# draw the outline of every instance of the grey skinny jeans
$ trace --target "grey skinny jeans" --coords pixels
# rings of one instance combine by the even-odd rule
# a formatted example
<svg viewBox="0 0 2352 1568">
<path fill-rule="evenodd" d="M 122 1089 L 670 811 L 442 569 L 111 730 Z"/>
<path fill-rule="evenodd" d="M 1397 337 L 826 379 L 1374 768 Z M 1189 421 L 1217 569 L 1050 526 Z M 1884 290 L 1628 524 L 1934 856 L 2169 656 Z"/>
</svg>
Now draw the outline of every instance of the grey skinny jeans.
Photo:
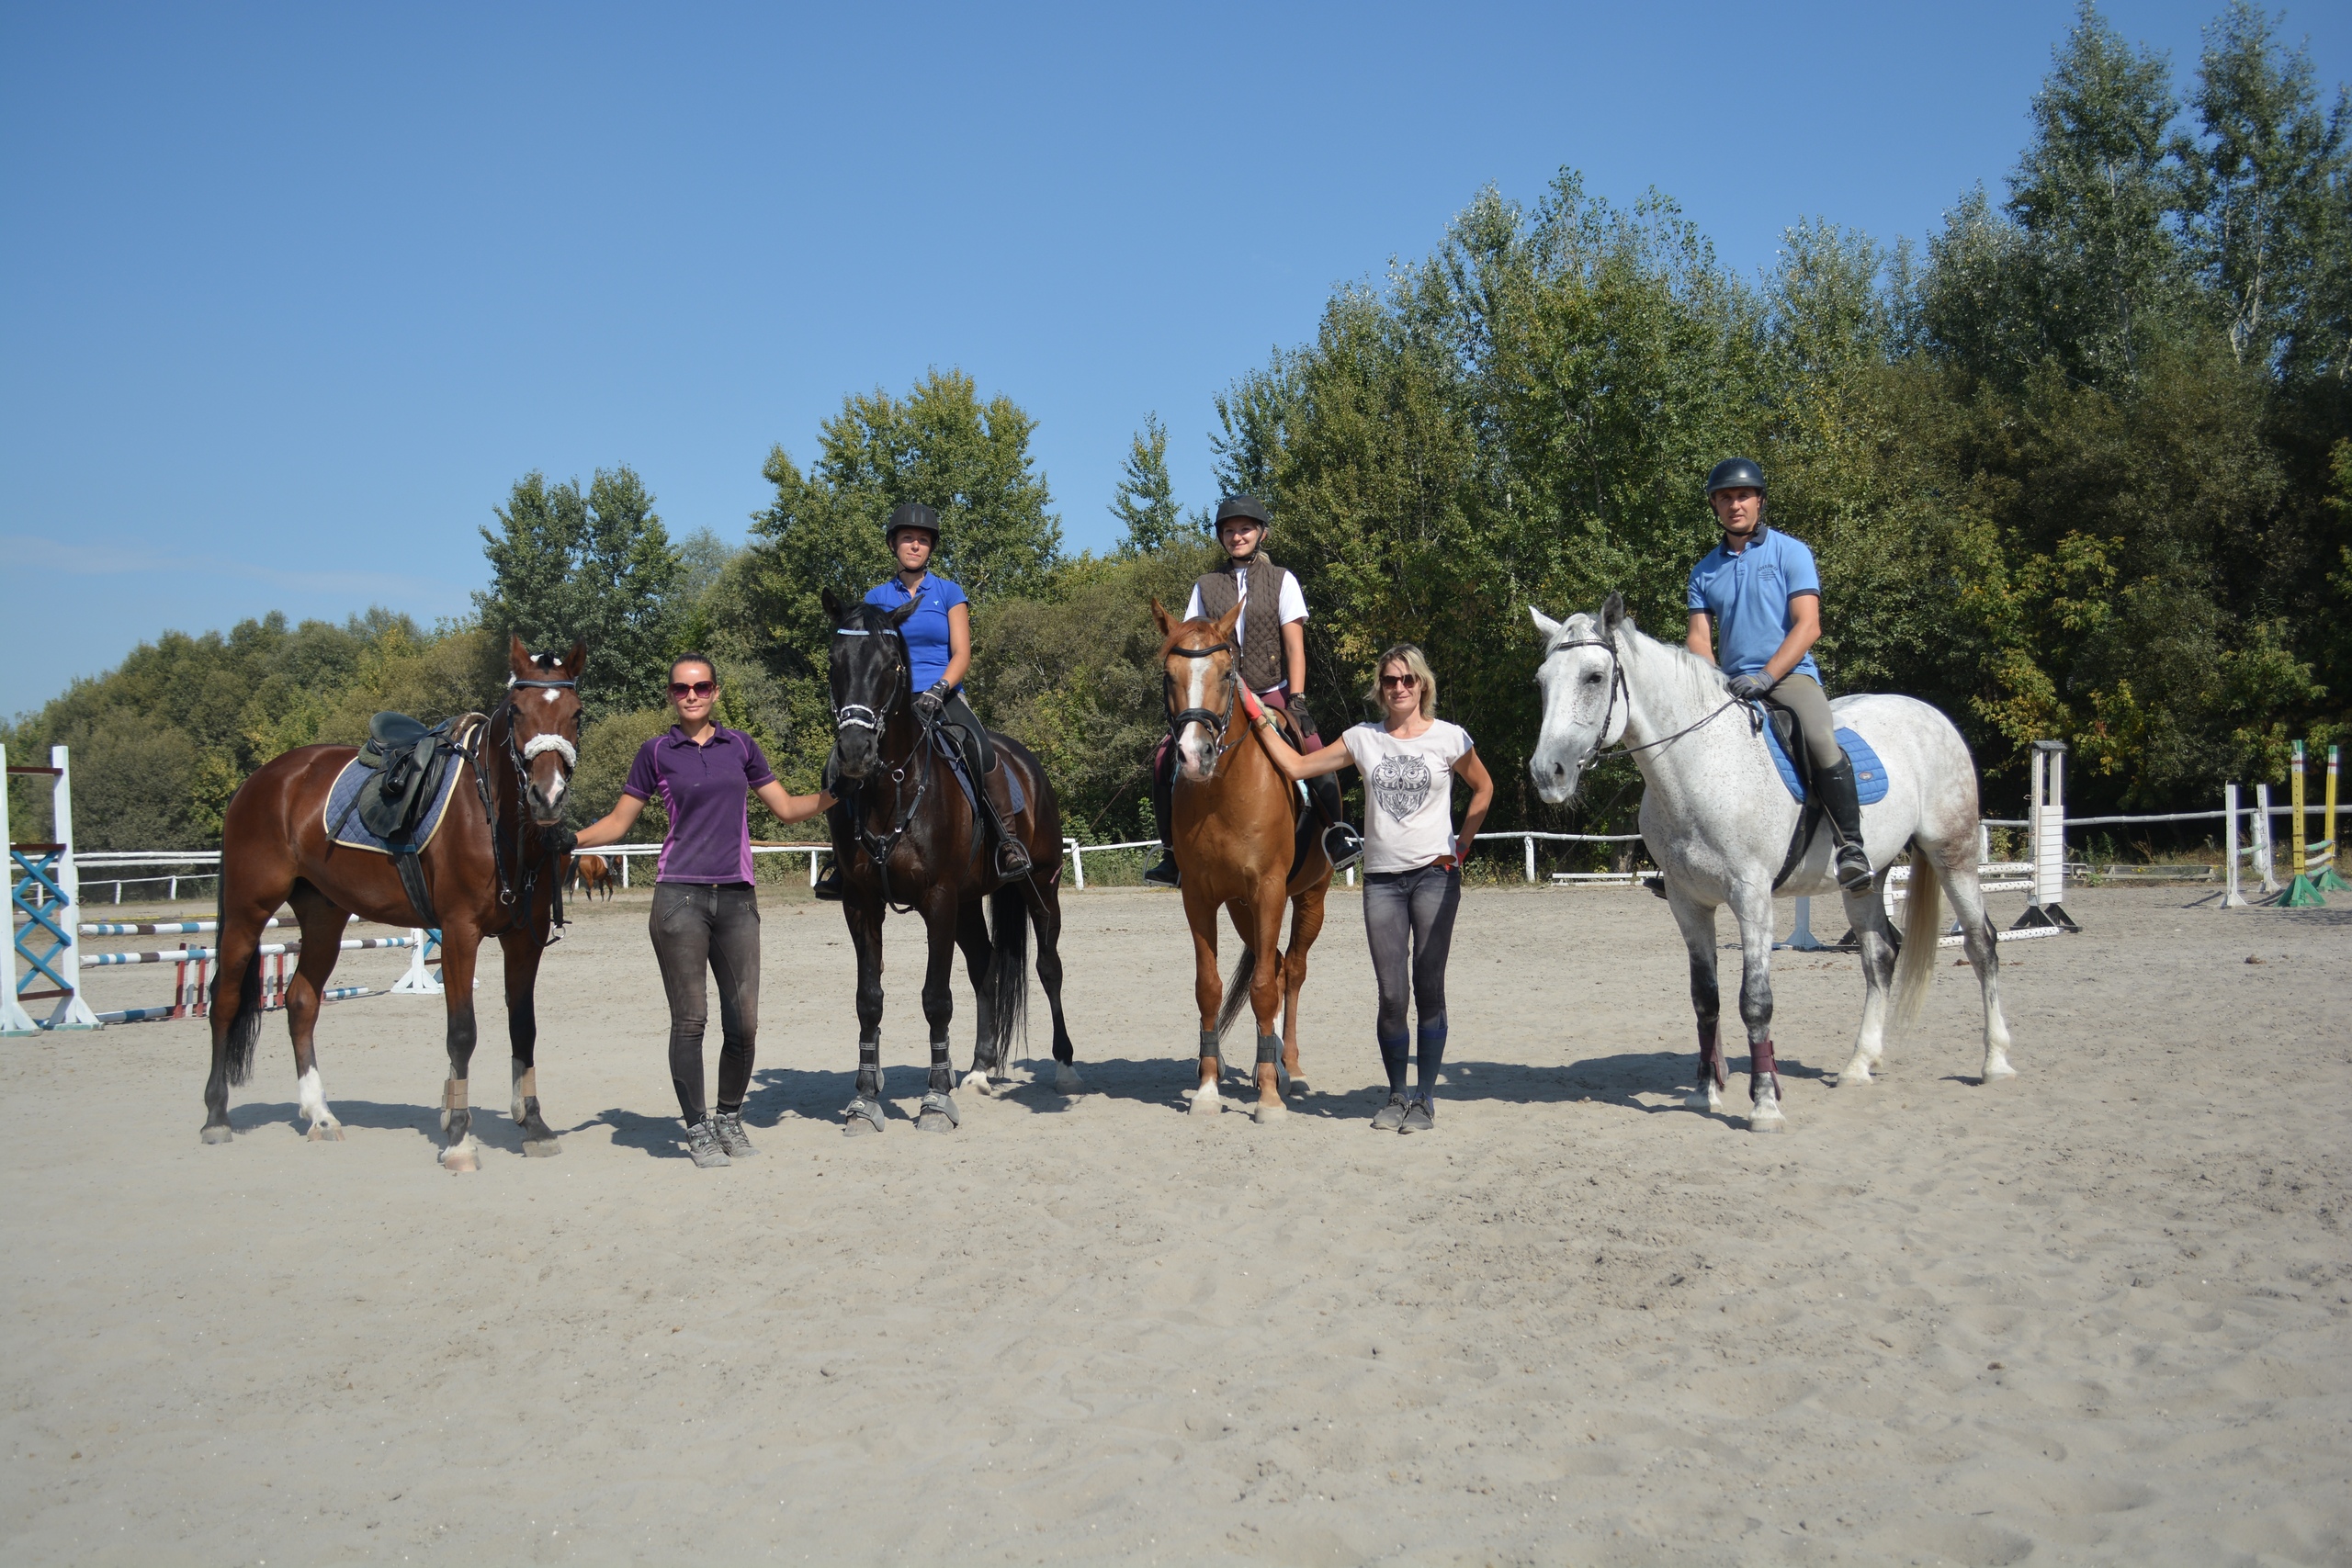
<svg viewBox="0 0 2352 1568">
<path fill-rule="evenodd" d="M 706 969 L 718 980 L 722 1041 L 718 1089 L 718 1110 L 737 1112 L 748 1093 L 754 1060 L 760 970 L 760 919 L 754 889 L 748 882 L 720 885 L 658 882 L 648 925 L 671 1010 L 669 1056 L 672 1076 L 683 1114 L 689 1127 L 706 1119 L 704 1036 L 709 1010 Z"/>
<path fill-rule="evenodd" d="M 1794 716 L 1815 768 L 1833 768 L 1843 760 L 1843 752 L 1835 738 L 1835 723 L 1826 694 L 1816 682 L 1803 673 L 1792 673 L 1776 683 L 1765 700 L 1789 710 Z"/>
</svg>

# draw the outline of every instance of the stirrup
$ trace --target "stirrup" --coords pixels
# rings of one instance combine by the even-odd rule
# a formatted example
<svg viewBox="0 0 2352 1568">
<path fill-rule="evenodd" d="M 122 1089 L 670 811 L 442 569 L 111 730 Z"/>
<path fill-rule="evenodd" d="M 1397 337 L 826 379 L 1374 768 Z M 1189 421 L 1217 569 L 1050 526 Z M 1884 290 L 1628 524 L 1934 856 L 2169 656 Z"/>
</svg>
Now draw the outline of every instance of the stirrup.
<svg viewBox="0 0 2352 1568">
<path fill-rule="evenodd" d="M 813 894 L 820 900 L 843 902 L 844 896 L 840 862 L 836 859 L 826 866 L 812 887 Z"/>
<path fill-rule="evenodd" d="M 1343 872 L 1362 860 L 1365 848 L 1363 839 L 1349 823 L 1340 822 L 1329 825 L 1323 837 L 1322 843 L 1334 873 Z M 1335 837 L 1339 847 L 1334 848 Z"/>
<path fill-rule="evenodd" d="M 1034 863 L 1023 846 L 1008 835 L 999 839 L 992 860 L 998 875 L 1008 880 L 1029 874 L 1034 869 Z M 1008 864 L 1008 857 L 1016 863 Z"/>
<path fill-rule="evenodd" d="M 1835 875 L 1842 890 L 1849 894 L 1860 895 L 1869 891 L 1875 878 L 1875 873 L 1871 866 L 1866 852 L 1861 845 L 1849 841 L 1841 841 L 1837 852 Z"/>
<path fill-rule="evenodd" d="M 1181 874 L 1170 852 L 1164 851 L 1160 861 L 1143 874 L 1143 881 L 1148 885 L 1175 888 L 1181 886 Z"/>
</svg>

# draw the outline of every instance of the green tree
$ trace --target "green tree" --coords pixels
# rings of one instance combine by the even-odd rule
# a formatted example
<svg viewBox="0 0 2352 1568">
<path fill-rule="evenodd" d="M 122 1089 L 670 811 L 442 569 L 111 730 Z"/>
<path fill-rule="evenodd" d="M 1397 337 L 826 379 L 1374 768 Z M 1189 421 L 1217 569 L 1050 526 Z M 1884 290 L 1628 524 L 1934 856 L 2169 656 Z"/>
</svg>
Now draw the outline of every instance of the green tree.
<svg viewBox="0 0 2352 1568">
<path fill-rule="evenodd" d="M 550 486 L 537 470 L 514 484 L 507 506 L 495 511 L 501 528 L 481 530 L 493 578 L 490 587 L 474 594 L 481 623 L 495 635 L 518 634 L 534 650 L 567 649 L 575 637 L 586 643 L 590 652 L 580 693 L 591 716 L 658 704 L 684 613 L 675 592 L 685 569 L 637 474 L 624 466 L 597 472 L 584 495 L 576 480 Z"/>
<path fill-rule="evenodd" d="M 2345 238 L 2333 220 L 2345 174 L 2346 99 L 2340 89 L 2332 113 L 2319 111 L 2312 65 L 2306 50 L 2280 51 L 2266 15 L 2244 0 L 2237 0 L 2208 28 L 2194 102 L 2203 136 L 2177 139 L 2176 151 L 2188 175 L 2188 232 L 2192 258 L 2223 313 L 2232 347 L 2241 359 L 2271 360 L 2291 327 L 2310 320 L 2307 310 L 2329 244 Z M 2289 351 L 2298 365 L 2326 358 L 2327 345 L 2307 342 Z"/>
<path fill-rule="evenodd" d="M 1187 530 L 1173 496 L 1173 485 L 1166 462 L 1167 433 L 1156 412 L 1148 416 L 1145 428 L 1135 434 L 1120 481 L 1109 508 L 1125 528 L 1118 553 L 1128 556 L 1156 552 L 1185 536 Z"/>
</svg>

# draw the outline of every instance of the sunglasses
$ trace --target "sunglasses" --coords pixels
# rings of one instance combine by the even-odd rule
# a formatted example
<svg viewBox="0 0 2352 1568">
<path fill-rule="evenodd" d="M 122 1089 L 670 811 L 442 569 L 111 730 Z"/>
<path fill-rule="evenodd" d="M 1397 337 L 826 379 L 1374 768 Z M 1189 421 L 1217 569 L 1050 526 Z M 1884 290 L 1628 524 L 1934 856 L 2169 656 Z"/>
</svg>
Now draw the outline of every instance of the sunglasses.
<svg viewBox="0 0 2352 1568">
<path fill-rule="evenodd" d="M 1383 688 L 1395 687 L 1409 689 L 1418 685 L 1418 676 L 1411 673 L 1393 676 L 1385 675 L 1379 676 L 1379 683 Z"/>
<path fill-rule="evenodd" d="M 691 683 L 673 682 L 668 686 L 669 694 L 673 699 L 681 699 L 689 695 L 707 698 L 714 694 L 717 688 L 714 681 L 706 680 Z"/>
</svg>

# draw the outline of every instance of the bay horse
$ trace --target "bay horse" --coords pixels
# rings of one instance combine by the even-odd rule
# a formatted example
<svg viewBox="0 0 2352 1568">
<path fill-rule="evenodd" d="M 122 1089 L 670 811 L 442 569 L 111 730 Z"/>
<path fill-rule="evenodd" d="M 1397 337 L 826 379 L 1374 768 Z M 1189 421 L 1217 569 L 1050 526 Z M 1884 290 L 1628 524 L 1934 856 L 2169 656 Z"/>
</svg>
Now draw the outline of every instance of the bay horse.
<svg viewBox="0 0 2352 1568">
<path fill-rule="evenodd" d="M 922 1002 L 929 1028 L 930 1072 L 917 1120 L 918 1130 L 945 1134 L 960 1125 L 949 1061 L 953 956 L 960 946 L 978 1000 L 974 1059 L 962 1086 L 989 1093 L 991 1076 L 1003 1077 L 1015 1028 L 1025 1025 L 1029 928 L 1037 929 L 1036 968 L 1051 1010 L 1057 1089 L 1067 1094 L 1082 1089 L 1063 1011 L 1058 886 L 1063 850 L 1058 802 L 1035 756 L 1011 739 L 990 732 L 998 764 L 1017 782 L 1024 804 L 1007 824 L 1021 833 L 1032 869 L 1008 881 L 997 876 L 984 829 L 943 750 L 945 742 L 914 706 L 911 659 L 899 629 L 921 601 L 889 610 L 865 604 L 843 604 L 827 589 L 821 601 L 834 626 L 828 660 L 840 781 L 828 816 L 837 862 L 842 868 L 843 912 L 857 962 L 858 1062 L 854 1096 L 842 1112 L 845 1136 L 884 1131 L 879 1030 L 883 1012 L 882 929 L 886 910 L 920 914 L 929 942 Z"/>
<path fill-rule="evenodd" d="M 503 948 L 512 1064 L 512 1112 L 528 1155 L 557 1155 L 561 1145 L 541 1113 L 535 1074 L 535 982 L 560 893 L 564 850 L 548 842 L 548 830 L 560 826 L 579 737 L 581 709 L 576 686 L 587 650 L 576 641 L 565 656 L 530 655 L 519 637 L 511 638 L 509 694 L 492 716 L 465 715 L 452 733 L 462 752 L 447 764 L 458 772 L 440 827 L 417 857 L 439 923 L 449 1072 L 443 1092 L 441 1165 L 454 1173 L 478 1169 L 480 1144 L 471 1134 L 468 1077 L 476 1041 L 473 993 L 478 946 L 494 935 Z M 258 948 L 264 925 L 282 904 L 290 904 L 302 931 L 300 966 L 285 999 L 300 1101 L 311 1141 L 340 1140 L 342 1131 L 324 1097 L 312 1040 L 322 993 L 337 961 L 342 932 L 351 917 L 404 927 L 420 920 L 389 854 L 332 843 L 326 814 L 333 784 L 356 753 L 350 746 L 314 745 L 288 751 L 257 770 L 235 793 L 224 816 L 214 989 L 210 1008 L 212 1066 L 205 1089 L 204 1143 L 229 1143 L 228 1089 L 249 1077 L 262 1022 Z"/>
<path fill-rule="evenodd" d="M 1542 728 L 1529 766 L 1540 795 L 1555 806 L 1573 797 L 1587 765 L 1622 739 L 1645 777 L 1640 829 L 1687 946 L 1702 1062 L 1690 1108 L 1720 1112 L 1727 1066 L 1718 1037 L 1716 909 L 1729 903 L 1739 926 L 1745 968 L 1738 1004 L 1750 1041 L 1751 1130 L 1784 1128 L 1770 1027 L 1773 1010 L 1770 976 L 1776 897 L 1822 897 L 1839 891 L 1832 870 L 1833 835 L 1817 827 L 1803 847 L 1794 845 L 1801 808 L 1781 779 L 1751 709 L 1730 695 L 1726 680 L 1712 662 L 1641 633 L 1614 592 L 1597 612 L 1556 622 L 1530 606 L 1544 643 Z M 1863 809 L 1864 840 L 1879 877 L 1864 893 L 1843 895 L 1847 915 L 1860 940 L 1866 991 L 1859 1035 L 1840 1084 L 1868 1084 L 1888 1037 L 1914 1027 L 1937 969 L 1940 889 L 1958 913 L 1966 957 L 1979 979 L 1984 1013 L 1982 1083 L 2016 1076 L 2006 1055 L 2011 1042 L 1999 1000 L 1997 937 L 1984 912 L 1978 879 L 1978 777 L 1965 741 L 1942 712 L 1905 695 L 1851 694 L 1830 705 L 1838 725 L 1866 739 L 1886 767 L 1888 794 Z M 1883 904 L 1888 867 L 1908 849 L 1912 868 L 1904 932 L 1898 944 Z"/>
<path fill-rule="evenodd" d="M 1155 598 L 1150 606 L 1163 637 L 1164 698 L 1176 756 L 1172 845 L 1195 956 L 1195 995 L 1199 1016 L 1199 1080 L 1190 1106 L 1193 1116 L 1220 1112 L 1221 1039 L 1247 998 L 1257 1022 L 1254 1116 L 1262 1123 L 1285 1114 L 1284 1090 L 1306 1092 L 1298 1045 L 1299 1000 L 1310 950 L 1322 926 L 1332 869 L 1319 834 L 1309 834 L 1306 854 L 1295 859 L 1300 796 L 1252 736 L 1241 736 L 1243 695 L 1234 634 L 1241 605 L 1215 619 L 1177 620 Z M 1230 982 L 1220 982 L 1217 965 L 1217 916 L 1227 912 L 1244 946 Z M 1293 908 L 1289 951 L 1280 947 L 1284 903 Z M 1277 1010 L 1283 1013 L 1283 1032 L 1274 1031 Z"/>
<path fill-rule="evenodd" d="M 616 880 L 610 861 L 606 857 L 594 854 L 583 854 L 571 857 L 570 886 L 585 896 L 593 896 L 601 892 L 607 900 L 613 897 Z"/>
</svg>

